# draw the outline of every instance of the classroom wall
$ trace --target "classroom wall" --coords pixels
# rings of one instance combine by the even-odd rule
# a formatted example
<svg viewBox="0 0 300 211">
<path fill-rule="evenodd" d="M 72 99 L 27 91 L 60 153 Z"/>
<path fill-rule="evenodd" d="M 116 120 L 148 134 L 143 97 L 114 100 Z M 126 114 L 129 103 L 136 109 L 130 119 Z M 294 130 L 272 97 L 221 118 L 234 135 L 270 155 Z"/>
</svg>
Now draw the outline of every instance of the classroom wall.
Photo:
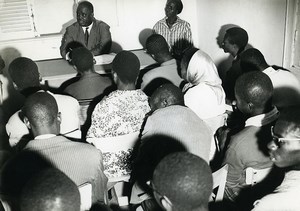
<svg viewBox="0 0 300 211">
<path fill-rule="evenodd" d="M 221 73 L 226 70 L 231 63 L 232 58 L 228 58 L 228 54 L 225 54 L 219 46 L 217 42 L 217 37 L 221 42 L 224 35 L 224 31 L 234 25 L 240 26 L 248 32 L 249 38 L 249 44 L 254 47 L 259 49 L 265 56 L 268 63 L 272 64 L 283 65 L 283 54 L 285 34 L 284 35 L 285 30 L 286 0 L 225 0 L 201 0 L 197 2 L 197 12 L 199 44 L 200 48 L 208 53 L 213 59 L 219 68 Z"/>
</svg>

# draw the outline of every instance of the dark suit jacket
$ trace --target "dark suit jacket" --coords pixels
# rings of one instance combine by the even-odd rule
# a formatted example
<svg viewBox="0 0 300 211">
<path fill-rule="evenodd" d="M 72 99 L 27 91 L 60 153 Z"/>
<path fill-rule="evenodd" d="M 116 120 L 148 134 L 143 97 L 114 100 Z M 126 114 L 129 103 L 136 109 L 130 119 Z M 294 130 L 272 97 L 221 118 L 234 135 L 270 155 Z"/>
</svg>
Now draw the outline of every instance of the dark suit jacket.
<svg viewBox="0 0 300 211">
<path fill-rule="evenodd" d="M 66 56 L 66 48 L 69 42 L 76 41 L 81 43 L 90 50 L 93 54 L 94 56 L 102 54 L 109 53 L 111 45 L 111 41 L 110 26 L 104 22 L 95 19 L 93 22 L 93 25 L 89 35 L 88 43 L 87 47 L 85 44 L 84 39 L 84 32 L 81 26 L 76 22 L 66 28 L 66 31 L 62 39 L 62 42 L 60 48 L 60 52 L 63 58 L 67 57 Z"/>
</svg>

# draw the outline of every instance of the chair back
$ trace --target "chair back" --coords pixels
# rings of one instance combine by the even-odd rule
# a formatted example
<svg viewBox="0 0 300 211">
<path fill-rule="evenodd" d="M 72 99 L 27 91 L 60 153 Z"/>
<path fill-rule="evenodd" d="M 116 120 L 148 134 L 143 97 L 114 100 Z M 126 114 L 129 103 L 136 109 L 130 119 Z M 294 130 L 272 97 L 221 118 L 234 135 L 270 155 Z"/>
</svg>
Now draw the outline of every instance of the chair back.
<svg viewBox="0 0 300 211">
<path fill-rule="evenodd" d="M 88 109 L 90 105 L 93 101 L 93 99 L 81 99 L 83 100 L 78 100 L 80 107 L 80 116 L 79 114 L 80 120 L 80 125 L 83 125 L 85 122 L 87 118 L 88 112 L 87 114 L 88 110 Z"/>
<path fill-rule="evenodd" d="M 246 184 L 247 184 L 252 186 L 260 182 L 265 179 L 270 172 L 272 168 L 272 167 L 261 169 L 255 169 L 251 167 L 247 167 L 249 168 L 246 168 Z"/>
<path fill-rule="evenodd" d="M 82 211 L 89 210 L 91 208 L 92 204 L 92 185 L 89 183 L 85 183 L 81 185 L 78 188 L 80 193 L 81 203 L 80 210 Z"/>
<path fill-rule="evenodd" d="M 223 199 L 225 188 L 228 171 L 228 164 L 227 164 L 225 165 L 216 171 L 212 173 L 213 181 L 213 193 L 212 193 L 210 201 L 214 201 L 215 202 L 224 200 Z M 215 191 L 216 189 L 216 193 Z"/>
<path fill-rule="evenodd" d="M 134 147 L 138 140 L 139 131 L 133 133 L 114 137 L 98 138 L 88 138 L 86 142 L 92 143 L 96 148 L 101 150 L 103 154 L 103 158 L 105 171 L 104 172 L 108 178 L 109 182 L 128 181 L 131 171 L 130 160 L 132 153 Z"/>
</svg>

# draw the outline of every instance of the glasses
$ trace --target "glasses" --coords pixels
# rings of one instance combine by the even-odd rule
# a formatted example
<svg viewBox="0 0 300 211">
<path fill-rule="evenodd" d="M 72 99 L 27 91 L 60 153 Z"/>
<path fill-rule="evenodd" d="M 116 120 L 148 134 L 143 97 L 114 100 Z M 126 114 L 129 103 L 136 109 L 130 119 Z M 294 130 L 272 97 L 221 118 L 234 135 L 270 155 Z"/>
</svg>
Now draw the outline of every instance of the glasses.
<svg viewBox="0 0 300 211">
<path fill-rule="evenodd" d="M 278 146 L 282 145 L 283 143 L 295 141 L 300 141 L 300 138 L 281 138 L 274 134 L 274 126 L 271 127 L 271 132 L 272 138 L 275 144 Z"/>
</svg>

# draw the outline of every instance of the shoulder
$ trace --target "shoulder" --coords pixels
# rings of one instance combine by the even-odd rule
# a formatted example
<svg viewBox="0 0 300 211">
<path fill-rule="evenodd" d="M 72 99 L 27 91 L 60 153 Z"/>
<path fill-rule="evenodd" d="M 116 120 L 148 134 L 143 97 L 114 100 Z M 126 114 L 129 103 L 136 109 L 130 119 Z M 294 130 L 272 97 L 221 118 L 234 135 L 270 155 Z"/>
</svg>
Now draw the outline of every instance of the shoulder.
<svg viewBox="0 0 300 211">
<path fill-rule="evenodd" d="M 180 18 L 178 18 L 178 23 L 182 25 L 184 25 L 188 27 L 190 27 L 190 26 L 189 22 L 186 21 Z"/>
<path fill-rule="evenodd" d="M 110 26 L 106 23 L 104 21 L 98 20 L 95 19 L 94 23 L 97 27 L 104 28 L 110 28 Z"/>
<path fill-rule="evenodd" d="M 247 127 L 246 127 L 242 130 L 233 136 L 232 137 L 230 140 L 229 148 L 234 147 L 240 147 L 244 145 L 246 145 L 250 142 L 244 140 L 249 140 L 253 139 L 254 141 L 254 137 L 256 133 L 259 129 L 258 127 L 253 126 L 249 126 Z"/>
<path fill-rule="evenodd" d="M 72 24 L 66 28 L 66 31 L 71 31 L 76 30 L 81 27 L 80 26 L 78 23 L 78 22 L 76 22 Z"/>
<path fill-rule="evenodd" d="M 58 104 L 63 103 L 71 103 L 71 106 L 73 103 L 73 105 L 77 104 L 75 105 L 79 104 L 77 100 L 73 97 L 66 95 L 57 94 L 53 94 L 53 98 L 54 97 Z"/>
</svg>

